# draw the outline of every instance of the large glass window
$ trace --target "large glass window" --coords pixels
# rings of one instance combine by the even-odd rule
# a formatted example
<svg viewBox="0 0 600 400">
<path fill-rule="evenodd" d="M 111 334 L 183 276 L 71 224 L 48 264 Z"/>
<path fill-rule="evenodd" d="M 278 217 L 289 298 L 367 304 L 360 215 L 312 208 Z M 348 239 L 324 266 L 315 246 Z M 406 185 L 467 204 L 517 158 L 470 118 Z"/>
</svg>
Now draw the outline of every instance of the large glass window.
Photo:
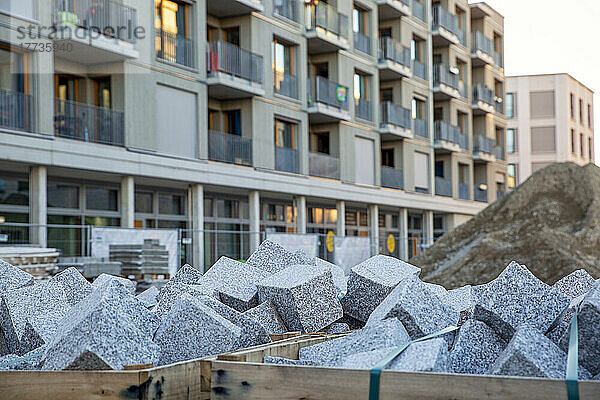
<svg viewBox="0 0 600 400">
<path fill-rule="evenodd" d="M 369 100 L 368 85 L 368 80 L 367 76 L 358 72 L 354 72 L 354 96 L 355 100 Z"/>
<path fill-rule="evenodd" d="M 6 178 L 0 177 L 0 204 L 23 206 L 29 206 L 29 184 L 27 179 Z"/>
<path fill-rule="evenodd" d="M 26 92 L 25 81 L 24 58 L 26 57 L 21 53 L 12 51 L 8 48 L 0 45 L 0 89 L 24 93 Z"/>
<path fill-rule="evenodd" d="M 79 209 L 79 187 L 74 185 L 61 184 L 49 183 L 47 187 L 47 206 L 56 208 Z"/>
<path fill-rule="evenodd" d="M 505 99 L 506 117 L 510 119 L 515 117 L 515 94 L 513 93 L 507 93 Z"/>
<path fill-rule="evenodd" d="M 159 214 L 172 215 L 185 215 L 185 197 L 182 195 L 161 193 L 159 196 Z"/>
<path fill-rule="evenodd" d="M 507 176 L 508 174 L 507 185 L 508 189 L 511 190 L 515 188 L 516 187 L 517 177 L 517 169 L 515 164 L 509 164 L 507 168 Z"/>
<path fill-rule="evenodd" d="M 317 153 L 330 154 L 330 136 L 329 132 L 315 132 L 311 134 L 311 151 Z"/>
<path fill-rule="evenodd" d="M 149 214 L 153 213 L 153 192 L 147 192 L 135 191 L 135 213 L 142 213 Z"/>
<path fill-rule="evenodd" d="M 272 54 L 274 77 L 275 87 L 277 90 L 281 89 L 281 85 L 285 78 L 285 75 L 294 76 L 294 47 L 276 38 L 274 38 L 272 45 Z"/>
<path fill-rule="evenodd" d="M 425 118 L 425 102 L 419 99 L 415 98 L 413 98 L 412 103 L 412 118 L 415 119 L 424 120 Z"/>
<path fill-rule="evenodd" d="M 276 147 L 280 147 L 294 149 L 296 148 L 296 139 L 295 134 L 296 128 L 296 124 L 276 119 L 275 122 L 275 143 Z"/>
<path fill-rule="evenodd" d="M 506 143 L 507 148 L 507 152 L 510 154 L 515 153 L 517 152 L 516 131 L 515 129 L 507 129 L 506 133 L 506 137 L 507 145 Z"/>
<path fill-rule="evenodd" d="M 86 208 L 92 210 L 118 211 L 118 190 L 114 189 L 110 189 L 98 187 L 86 187 Z"/>
<path fill-rule="evenodd" d="M 171 0 L 155 0 L 155 26 L 157 34 L 156 39 L 156 48 L 157 56 L 168 61 L 190 66 L 192 61 L 191 54 L 192 54 L 191 43 L 189 43 L 191 27 L 189 20 L 191 14 L 189 5 L 183 2 Z"/>
</svg>

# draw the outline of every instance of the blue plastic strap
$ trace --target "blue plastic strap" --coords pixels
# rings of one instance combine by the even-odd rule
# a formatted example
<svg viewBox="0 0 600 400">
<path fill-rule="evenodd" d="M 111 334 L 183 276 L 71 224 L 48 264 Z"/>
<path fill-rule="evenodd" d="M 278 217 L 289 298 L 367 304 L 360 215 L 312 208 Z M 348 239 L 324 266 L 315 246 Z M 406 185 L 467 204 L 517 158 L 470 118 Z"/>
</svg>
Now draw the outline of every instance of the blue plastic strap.
<svg viewBox="0 0 600 400">
<path fill-rule="evenodd" d="M 386 368 L 392 361 L 408 348 L 411 344 L 431 339 L 459 329 L 455 326 L 451 326 L 446 328 L 409 342 L 390 353 L 374 367 L 371 369 L 370 374 L 369 400 L 379 400 L 380 379 L 382 370 Z"/>
<path fill-rule="evenodd" d="M 22 362 L 30 360 L 40 356 L 44 354 L 43 352 L 39 352 L 30 355 L 15 359 L 11 361 L 6 363 L 0 364 L 0 368 L 10 367 L 11 366 L 19 363 Z"/>
<path fill-rule="evenodd" d="M 576 308 L 570 324 L 570 332 L 566 374 L 566 383 L 568 400 L 579 400 L 578 379 L 578 324 L 577 319 L 578 313 Z"/>
</svg>

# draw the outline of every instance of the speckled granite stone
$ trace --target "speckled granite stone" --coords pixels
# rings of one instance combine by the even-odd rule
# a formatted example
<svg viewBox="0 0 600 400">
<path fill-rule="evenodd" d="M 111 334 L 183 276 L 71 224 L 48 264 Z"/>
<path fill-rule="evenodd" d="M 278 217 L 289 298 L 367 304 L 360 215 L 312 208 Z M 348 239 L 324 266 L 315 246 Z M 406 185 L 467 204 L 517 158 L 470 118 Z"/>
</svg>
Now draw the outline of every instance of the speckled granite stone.
<svg viewBox="0 0 600 400">
<path fill-rule="evenodd" d="M 193 267 L 186 263 L 183 267 L 178 270 L 174 276 L 161 288 L 157 297 L 157 302 L 160 302 L 163 296 L 167 295 L 170 290 L 171 286 L 179 284 L 183 284 L 192 285 L 198 284 L 202 279 L 203 275 L 199 270 Z"/>
<path fill-rule="evenodd" d="M 339 323 L 334 323 L 324 329 L 324 333 L 329 334 L 341 333 L 348 332 L 351 330 L 349 325 L 347 323 L 343 323 L 337 322 Z"/>
<path fill-rule="evenodd" d="M 125 288 L 133 295 L 136 291 L 137 283 L 134 281 L 124 278 L 112 275 L 106 274 L 102 274 L 93 281 L 92 285 L 94 290 L 100 289 L 105 286 L 108 282 L 115 281 L 120 283 Z"/>
<path fill-rule="evenodd" d="M 264 363 L 267 364 L 285 365 L 304 366 L 315 366 L 314 362 L 309 361 L 297 360 L 279 357 L 268 356 L 264 356 Z"/>
<path fill-rule="evenodd" d="M 506 347 L 507 343 L 502 340 L 495 332 L 484 323 L 473 319 L 469 319 L 463 324 L 458 332 L 453 346 L 450 352 L 450 370 L 455 373 L 468 374 L 486 374 L 492 365 Z"/>
<path fill-rule="evenodd" d="M 248 317 L 260 323 L 268 334 L 279 334 L 287 332 L 288 330 L 275 307 L 270 301 L 267 301 L 243 313 L 243 315 Z"/>
<path fill-rule="evenodd" d="M 261 269 L 270 273 L 276 273 L 290 266 L 303 264 L 302 259 L 295 254 L 289 251 L 282 246 L 269 240 L 265 240 L 260 245 L 248 259 L 246 263 L 248 265 Z"/>
<path fill-rule="evenodd" d="M 17 267 L 14 266 L 0 259 L 0 295 L 9 290 L 13 289 L 17 289 L 26 286 L 30 286 L 34 284 L 34 280 L 33 276 Z"/>
<path fill-rule="evenodd" d="M 41 367 L 41 362 L 46 349 L 46 345 L 37 348 L 22 356 L 11 354 L 0 357 L 0 371 L 6 371 L 10 370 L 17 371 L 24 371 L 39 370 Z"/>
<path fill-rule="evenodd" d="M 345 276 L 343 268 L 336 265 L 320 258 L 316 258 L 316 265 L 329 268 L 331 270 L 335 286 L 339 294 L 346 293 L 347 291 L 348 276 Z"/>
<path fill-rule="evenodd" d="M 68 304 L 72 306 L 76 304 L 92 292 L 93 287 L 77 269 L 71 266 L 53 277 L 52 280 L 58 282 L 64 288 Z"/>
<path fill-rule="evenodd" d="M 142 303 L 142 304 L 148 308 L 150 308 L 156 305 L 157 303 L 157 297 L 159 293 L 159 289 L 155 286 L 152 286 L 147 289 L 141 293 L 136 296 L 136 299 Z"/>
<path fill-rule="evenodd" d="M 583 269 L 579 269 L 564 277 L 551 286 L 561 293 L 572 299 L 576 298 L 587 293 L 596 283 L 592 276 Z"/>
</svg>

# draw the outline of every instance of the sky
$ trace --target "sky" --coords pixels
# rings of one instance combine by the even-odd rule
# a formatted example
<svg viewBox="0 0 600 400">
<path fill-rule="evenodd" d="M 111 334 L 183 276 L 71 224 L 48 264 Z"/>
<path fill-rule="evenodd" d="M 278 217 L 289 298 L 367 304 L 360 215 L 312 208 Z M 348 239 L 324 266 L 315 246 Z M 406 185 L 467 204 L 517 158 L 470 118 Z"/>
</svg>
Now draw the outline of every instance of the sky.
<svg viewBox="0 0 600 400">
<path fill-rule="evenodd" d="M 550 73 L 568 73 L 595 92 L 594 101 L 595 144 L 596 164 L 600 164 L 600 0 L 488 0 L 484 1 L 505 17 L 505 75 L 516 75 Z"/>
</svg>

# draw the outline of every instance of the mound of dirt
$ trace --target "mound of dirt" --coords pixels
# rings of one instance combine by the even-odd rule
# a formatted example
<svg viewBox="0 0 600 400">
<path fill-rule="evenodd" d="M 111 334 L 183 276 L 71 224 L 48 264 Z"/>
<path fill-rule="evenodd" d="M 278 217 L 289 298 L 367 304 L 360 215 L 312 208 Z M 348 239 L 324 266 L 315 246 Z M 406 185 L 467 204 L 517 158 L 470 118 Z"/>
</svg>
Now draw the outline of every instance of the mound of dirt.
<svg viewBox="0 0 600 400">
<path fill-rule="evenodd" d="M 450 288 L 468 284 L 485 283 L 493 279 L 513 260 L 525 265 L 540 279 L 550 284 L 575 270 L 583 268 L 596 278 L 600 276 L 600 168 L 592 164 L 582 167 L 569 163 L 557 163 L 549 166 L 535 173 L 515 190 L 481 212 L 471 220 L 445 235 L 431 247 L 410 262 L 422 268 L 421 278 Z"/>
</svg>

